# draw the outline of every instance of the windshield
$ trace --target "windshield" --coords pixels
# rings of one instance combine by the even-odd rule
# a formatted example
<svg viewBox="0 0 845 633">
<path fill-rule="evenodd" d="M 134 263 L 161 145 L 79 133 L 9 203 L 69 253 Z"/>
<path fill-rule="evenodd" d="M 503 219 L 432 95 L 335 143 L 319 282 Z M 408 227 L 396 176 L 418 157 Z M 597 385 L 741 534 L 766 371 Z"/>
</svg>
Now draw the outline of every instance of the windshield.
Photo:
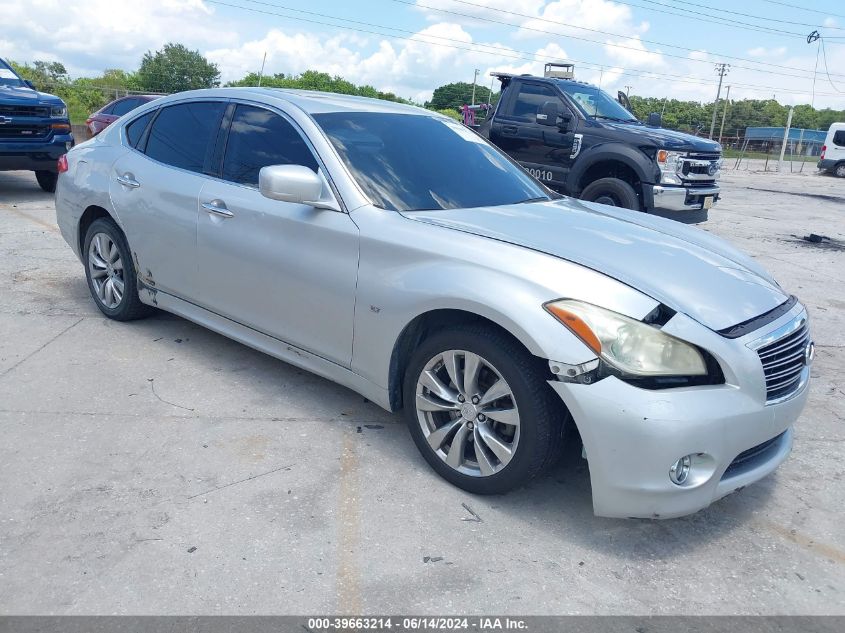
<svg viewBox="0 0 845 633">
<path fill-rule="evenodd" d="M 325 132 L 354 178 L 377 207 L 397 211 L 433 210 L 503 205 L 539 199 L 550 200 L 550 193 L 513 162 L 475 133 L 456 121 L 420 115 L 365 112 L 338 112 L 313 115 L 314 119 Z"/>
<path fill-rule="evenodd" d="M 0 87 L 5 86 L 18 87 L 24 85 L 21 79 L 19 79 L 12 69 L 1 60 L 0 61 Z"/>
<path fill-rule="evenodd" d="M 633 115 L 608 94 L 593 86 L 571 82 L 560 81 L 558 85 L 578 106 L 586 116 L 624 121 L 637 121 Z"/>
</svg>

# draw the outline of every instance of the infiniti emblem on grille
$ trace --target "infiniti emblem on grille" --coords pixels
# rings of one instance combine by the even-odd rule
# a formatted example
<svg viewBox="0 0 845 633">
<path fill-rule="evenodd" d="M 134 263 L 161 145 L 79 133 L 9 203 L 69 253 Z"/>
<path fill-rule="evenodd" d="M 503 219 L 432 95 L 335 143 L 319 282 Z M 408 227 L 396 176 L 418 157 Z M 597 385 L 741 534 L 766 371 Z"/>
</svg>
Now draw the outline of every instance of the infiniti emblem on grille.
<svg viewBox="0 0 845 633">
<path fill-rule="evenodd" d="M 810 341 L 805 348 L 804 355 L 805 365 L 809 366 L 812 362 L 814 358 L 815 350 L 814 342 Z"/>
</svg>

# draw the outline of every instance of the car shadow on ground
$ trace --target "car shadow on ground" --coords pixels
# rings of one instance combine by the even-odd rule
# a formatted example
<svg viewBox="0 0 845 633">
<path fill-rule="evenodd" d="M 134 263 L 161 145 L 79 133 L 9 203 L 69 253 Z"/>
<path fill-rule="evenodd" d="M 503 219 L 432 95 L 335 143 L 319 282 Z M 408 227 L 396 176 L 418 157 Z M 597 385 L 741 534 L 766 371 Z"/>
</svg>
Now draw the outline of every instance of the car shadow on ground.
<svg viewBox="0 0 845 633">
<path fill-rule="evenodd" d="M 45 192 L 40 188 L 36 180 L 34 172 L 10 172 L 8 173 L 0 171 L 0 203 L 7 203 L 11 200 L 15 200 L 14 206 L 32 202 L 43 202 L 52 200 L 56 194 Z"/>
<path fill-rule="evenodd" d="M 237 372 L 252 392 L 244 400 L 273 401 L 280 385 L 287 385 L 286 397 L 294 409 L 308 409 L 316 401 L 328 409 L 325 416 L 312 423 L 328 425 L 327 432 L 361 432 L 361 425 L 376 423 L 384 427 L 383 431 L 367 433 L 366 440 L 373 450 L 382 453 L 391 468 L 407 468 L 423 475 L 426 489 L 444 488 L 444 498 L 468 504 L 494 529 L 500 514 L 511 515 L 506 523 L 511 525 L 526 521 L 534 528 L 557 537 L 562 547 L 570 543 L 625 560 L 635 561 L 674 558 L 721 539 L 734 530 L 742 528 L 753 514 L 765 506 L 776 482 L 776 475 L 718 501 L 710 507 L 690 516 L 666 520 L 610 519 L 593 516 L 588 464 L 581 456 L 580 439 L 571 432 L 560 463 L 548 473 L 527 486 L 504 495 L 480 496 L 460 491 L 436 475 L 419 454 L 408 433 L 402 412 L 390 414 L 348 389 L 245 346 L 170 314 L 159 314 L 138 324 L 153 338 L 175 336 L 189 329 L 193 345 L 180 345 L 180 352 L 193 356 L 192 362 Z M 401 498 L 412 498 L 418 494 L 419 478 L 395 477 L 391 485 Z M 380 475 L 370 482 L 378 488 Z"/>
</svg>

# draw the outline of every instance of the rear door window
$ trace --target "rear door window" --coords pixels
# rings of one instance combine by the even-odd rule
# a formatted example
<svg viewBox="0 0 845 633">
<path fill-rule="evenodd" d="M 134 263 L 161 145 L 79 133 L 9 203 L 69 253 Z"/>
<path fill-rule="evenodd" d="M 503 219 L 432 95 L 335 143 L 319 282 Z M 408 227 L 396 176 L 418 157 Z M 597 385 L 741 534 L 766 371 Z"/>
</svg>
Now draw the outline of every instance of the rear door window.
<svg viewBox="0 0 845 633">
<path fill-rule="evenodd" d="M 145 152 L 149 157 L 166 164 L 198 173 L 203 173 L 210 148 L 215 140 L 225 104 L 221 102 L 189 102 L 162 108 L 159 114 L 153 122 L 146 145 Z"/>
<path fill-rule="evenodd" d="M 840 130 L 835 132 L 832 141 L 834 145 L 841 146 L 845 146 L 845 130 Z"/>
<path fill-rule="evenodd" d="M 318 164 L 308 145 L 293 125 L 281 116 L 271 111 L 261 108 L 239 104 L 234 113 L 224 155 L 222 175 L 224 180 L 257 187 L 260 168 L 272 165 L 302 165 L 317 173 Z"/>
<path fill-rule="evenodd" d="M 131 111 L 139 105 L 139 100 L 136 98 L 126 98 L 115 103 L 110 114 L 114 116 L 121 116 Z"/>
</svg>

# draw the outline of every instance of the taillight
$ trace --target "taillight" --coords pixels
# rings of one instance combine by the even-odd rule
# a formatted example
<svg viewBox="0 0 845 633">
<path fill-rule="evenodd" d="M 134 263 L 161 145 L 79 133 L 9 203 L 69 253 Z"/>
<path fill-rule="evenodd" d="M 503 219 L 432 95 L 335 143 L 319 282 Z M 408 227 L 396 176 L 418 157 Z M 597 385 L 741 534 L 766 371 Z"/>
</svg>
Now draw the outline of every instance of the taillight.
<svg viewBox="0 0 845 633">
<path fill-rule="evenodd" d="M 64 173 L 68 171 L 68 163 L 66 155 L 61 155 L 57 161 L 58 173 Z"/>
<path fill-rule="evenodd" d="M 820 159 L 824 160 L 826 149 L 826 145 L 823 145 L 821 148 Z"/>
</svg>

